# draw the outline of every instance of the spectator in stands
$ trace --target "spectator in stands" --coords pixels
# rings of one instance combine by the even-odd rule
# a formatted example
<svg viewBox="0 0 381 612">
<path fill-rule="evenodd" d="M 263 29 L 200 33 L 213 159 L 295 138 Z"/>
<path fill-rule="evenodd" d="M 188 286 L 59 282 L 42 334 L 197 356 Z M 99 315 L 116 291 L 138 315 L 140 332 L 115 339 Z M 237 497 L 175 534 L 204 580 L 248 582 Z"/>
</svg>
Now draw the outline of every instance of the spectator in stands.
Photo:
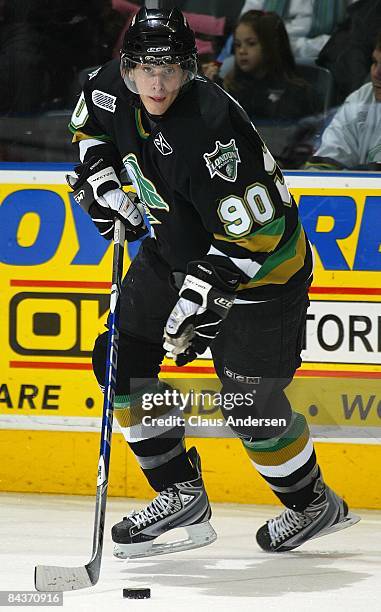
<svg viewBox="0 0 381 612">
<path fill-rule="evenodd" d="M 227 92 L 237 99 L 252 119 L 283 120 L 297 119 L 315 112 L 315 105 L 311 87 L 304 81 L 296 76 L 295 63 L 289 42 L 288 36 L 281 18 L 275 13 L 252 10 L 241 16 L 234 31 L 234 41 L 235 63 L 233 68 L 226 76 L 221 84 Z"/>
<path fill-rule="evenodd" d="M 323 169 L 334 170 L 348 169 L 381 170 L 381 31 L 377 37 L 372 56 L 372 63 L 370 71 L 371 82 L 364 85 L 348 96 L 343 105 L 337 112 L 332 121 L 323 133 L 321 145 L 305 167 L 309 169 Z"/>
<path fill-rule="evenodd" d="M 57 0 L 53 3 L 49 0 L 5 0 L 3 4 L 3 21 L 0 33 L 0 114 L 25 114 L 65 107 L 69 93 L 77 71 L 85 67 L 103 63 L 111 58 L 112 46 L 107 39 L 111 8 L 110 0 Z"/>
<path fill-rule="evenodd" d="M 314 63 L 320 51 L 327 42 L 330 35 L 338 24 L 342 22 L 345 17 L 346 6 L 354 0 L 245 0 L 241 15 L 250 10 L 274 11 L 282 18 L 289 36 L 292 50 L 297 61 Z M 229 39 L 217 60 L 224 61 L 231 52 L 232 39 Z"/>
<path fill-rule="evenodd" d="M 320 53 L 317 62 L 320 65 L 329 69 L 333 75 L 335 84 L 335 104 L 341 104 L 349 94 L 360 88 L 368 77 L 374 41 L 378 32 L 381 28 L 381 0 L 357 0 L 348 7 L 345 21 L 338 27 Z"/>
</svg>

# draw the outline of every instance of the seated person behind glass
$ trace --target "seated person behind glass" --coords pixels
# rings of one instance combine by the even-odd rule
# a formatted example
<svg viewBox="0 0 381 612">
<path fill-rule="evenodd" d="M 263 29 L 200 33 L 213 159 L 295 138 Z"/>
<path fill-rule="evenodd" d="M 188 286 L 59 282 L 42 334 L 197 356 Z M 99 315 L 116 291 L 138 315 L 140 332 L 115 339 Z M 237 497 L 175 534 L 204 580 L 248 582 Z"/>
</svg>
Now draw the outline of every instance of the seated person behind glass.
<svg viewBox="0 0 381 612">
<path fill-rule="evenodd" d="M 375 46 L 372 56 L 372 63 L 370 71 L 371 82 L 364 85 L 349 95 L 341 106 L 328 126 L 323 133 L 320 147 L 305 165 L 305 169 L 319 169 L 338 170 L 345 169 L 372 170 L 381 171 L 381 37 L 381 31 L 377 37 Z"/>
<path fill-rule="evenodd" d="M 296 67 L 287 32 L 280 17 L 275 13 L 252 10 L 241 16 L 234 31 L 234 42 L 235 64 L 233 70 L 229 72 L 223 80 L 219 79 L 216 66 L 212 64 L 203 66 L 204 74 L 219 84 L 238 101 L 252 119 L 289 120 L 313 114 L 317 111 L 312 90 L 308 83 L 296 76 Z"/>
</svg>

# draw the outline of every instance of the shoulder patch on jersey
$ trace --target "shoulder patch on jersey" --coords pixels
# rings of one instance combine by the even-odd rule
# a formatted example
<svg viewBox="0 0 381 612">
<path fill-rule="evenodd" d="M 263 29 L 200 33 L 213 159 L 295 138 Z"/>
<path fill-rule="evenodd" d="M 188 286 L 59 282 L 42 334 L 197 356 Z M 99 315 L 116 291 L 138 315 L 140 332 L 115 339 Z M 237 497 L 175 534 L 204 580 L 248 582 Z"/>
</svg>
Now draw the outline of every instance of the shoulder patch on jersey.
<svg viewBox="0 0 381 612">
<path fill-rule="evenodd" d="M 166 140 L 161 132 L 160 131 L 154 139 L 154 144 L 159 151 L 164 157 L 173 153 L 173 149 L 172 148 Z"/>
<path fill-rule="evenodd" d="M 103 66 L 99 66 L 98 68 L 88 74 L 88 76 L 89 80 L 90 80 L 96 76 L 102 67 Z"/>
<path fill-rule="evenodd" d="M 83 91 L 81 95 L 73 112 L 70 123 L 72 127 L 76 130 L 84 126 L 88 118 L 88 111 Z"/>
<path fill-rule="evenodd" d="M 238 163 L 241 162 L 237 146 L 236 147 L 235 139 L 233 139 L 227 144 L 223 144 L 219 141 L 216 141 L 216 145 L 214 151 L 211 153 L 205 153 L 203 156 L 212 179 L 216 175 L 221 178 L 230 182 L 235 182 L 237 178 Z"/>
<path fill-rule="evenodd" d="M 116 109 L 116 97 L 112 95 L 102 91 L 98 90 L 94 90 L 92 93 L 92 100 L 94 104 L 98 107 L 110 112 L 114 113 Z"/>
</svg>

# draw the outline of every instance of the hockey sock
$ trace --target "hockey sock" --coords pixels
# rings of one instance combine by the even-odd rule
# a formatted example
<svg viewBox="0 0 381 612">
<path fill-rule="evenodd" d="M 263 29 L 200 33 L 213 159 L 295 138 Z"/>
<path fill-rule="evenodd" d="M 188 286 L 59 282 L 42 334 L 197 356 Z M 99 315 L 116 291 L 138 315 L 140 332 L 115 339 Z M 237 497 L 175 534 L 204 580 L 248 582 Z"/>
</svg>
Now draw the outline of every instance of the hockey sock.
<svg viewBox="0 0 381 612">
<path fill-rule="evenodd" d="M 141 467 L 150 485 L 158 492 L 166 488 L 171 484 L 195 479 L 199 473 L 192 466 L 186 453 L 184 442 L 184 428 L 182 414 L 178 406 L 173 402 L 171 386 L 157 379 L 164 354 L 162 344 L 151 343 L 122 332 L 120 335 L 116 392 L 114 400 L 114 413 L 123 434 Z M 107 336 L 106 332 L 97 337 L 93 353 L 93 362 L 94 372 L 102 389 L 104 388 Z M 162 401 L 157 402 L 155 398 Z"/>
<path fill-rule="evenodd" d="M 269 439 L 257 441 L 249 441 L 243 440 L 243 444 L 253 464 L 272 489 L 274 493 L 284 505 L 297 511 L 303 511 L 311 502 L 315 498 L 314 485 L 320 474 L 319 468 L 316 462 L 316 457 L 307 422 L 303 415 L 293 412 L 290 426 L 281 436 Z"/>
<path fill-rule="evenodd" d="M 191 481 L 197 478 L 198 474 L 190 462 L 186 452 L 184 438 L 172 438 L 160 437 L 153 440 L 146 440 L 141 442 L 129 444 L 137 459 L 150 485 L 155 491 L 160 492 L 175 483 Z"/>
<path fill-rule="evenodd" d="M 122 432 L 131 449 L 134 453 L 151 487 L 159 492 L 176 482 L 182 482 L 196 478 L 197 473 L 192 466 L 186 454 L 184 439 L 184 428 L 182 424 L 178 407 L 164 403 L 161 405 L 152 405 L 148 411 L 143 400 L 143 396 L 147 397 L 153 393 L 160 393 L 159 389 L 165 390 L 165 385 L 160 386 L 146 387 L 131 395 L 116 395 L 114 402 L 115 416 Z M 174 425 L 176 416 L 179 416 L 179 423 Z"/>
</svg>

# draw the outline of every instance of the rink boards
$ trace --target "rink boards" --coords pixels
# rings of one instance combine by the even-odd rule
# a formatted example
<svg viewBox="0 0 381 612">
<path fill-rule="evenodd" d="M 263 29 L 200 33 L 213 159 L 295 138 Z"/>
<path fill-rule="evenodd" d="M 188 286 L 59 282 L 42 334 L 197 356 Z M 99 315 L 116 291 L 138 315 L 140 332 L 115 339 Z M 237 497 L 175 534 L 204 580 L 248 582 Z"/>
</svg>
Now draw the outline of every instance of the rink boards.
<svg viewBox="0 0 381 612">
<path fill-rule="evenodd" d="M 0 164 L 0 224 L 2 231 L 0 250 L 1 307 L 0 312 L 0 339 L 2 350 L 0 370 L 0 439 L 1 445 L 0 490 L 34 491 L 90 494 L 94 491 L 102 397 L 91 371 L 91 351 L 95 336 L 104 330 L 110 283 L 111 249 L 71 198 L 64 180 L 66 165 Z M 381 181 L 377 174 L 287 173 L 287 181 L 296 199 L 315 254 L 315 274 L 310 296 L 303 365 L 287 392 L 294 407 L 307 416 L 317 443 L 317 452 L 326 477 L 354 506 L 381 508 L 380 444 L 381 398 L 380 388 L 381 318 L 380 300 L 381 290 Z M 228 429 L 215 426 L 219 409 L 206 409 L 196 404 L 186 408 L 185 416 L 200 417 L 187 426 L 188 435 L 196 440 L 202 455 L 210 497 L 217 501 L 273 503 L 274 498 L 253 471 L 238 441 L 231 438 Z M 114 435 L 110 494 L 147 497 L 151 495 L 119 433 Z M 162 374 L 181 390 L 218 388 L 211 361 L 206 357 L 179 371 L 169 360 L 164 363 Z M 137 245 L 131 245 L 131 257 Z"/>
</svg>

